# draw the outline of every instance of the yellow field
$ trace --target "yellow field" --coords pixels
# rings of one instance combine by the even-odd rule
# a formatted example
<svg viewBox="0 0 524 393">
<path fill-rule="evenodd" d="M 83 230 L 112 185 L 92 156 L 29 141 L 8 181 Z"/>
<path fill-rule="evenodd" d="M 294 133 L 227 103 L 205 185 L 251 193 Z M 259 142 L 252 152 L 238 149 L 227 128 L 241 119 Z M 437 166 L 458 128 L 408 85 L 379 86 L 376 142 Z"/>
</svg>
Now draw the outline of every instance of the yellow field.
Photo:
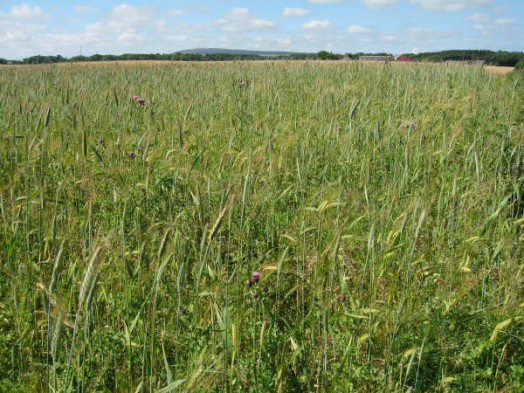
<svg viewBox="0 0 524 393">
<path fill-rule="evenodd" d="M 485 70 L 488 72 L 496 74 L 507 74 L 513 72 L 515 69 L 515 67 L 492 66 L 491 66 L 485 66 Z"/>
</svg>

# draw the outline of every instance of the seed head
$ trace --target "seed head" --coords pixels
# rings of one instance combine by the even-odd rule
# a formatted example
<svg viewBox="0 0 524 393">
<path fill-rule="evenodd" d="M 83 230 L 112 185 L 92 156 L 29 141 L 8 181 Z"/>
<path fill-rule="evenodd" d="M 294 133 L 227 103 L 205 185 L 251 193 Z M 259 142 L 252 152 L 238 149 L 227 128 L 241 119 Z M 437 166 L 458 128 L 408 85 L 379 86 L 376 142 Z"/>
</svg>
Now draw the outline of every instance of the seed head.
<svg viewBox="0 0 524 393">
<path fill-rule="evenodd" d="M 137 155 L 133 152 L 129 152 L 128 154 L 129 158 L 134 159 L 136 156 Z"/>
</svg>

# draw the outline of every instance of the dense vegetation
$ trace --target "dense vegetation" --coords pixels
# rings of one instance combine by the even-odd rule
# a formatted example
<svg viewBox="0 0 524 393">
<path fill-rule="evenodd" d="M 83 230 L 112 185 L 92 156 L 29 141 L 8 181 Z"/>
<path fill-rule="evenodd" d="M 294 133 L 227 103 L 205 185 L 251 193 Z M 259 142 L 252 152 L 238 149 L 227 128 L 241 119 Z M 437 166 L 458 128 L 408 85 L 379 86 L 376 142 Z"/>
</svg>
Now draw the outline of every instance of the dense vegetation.
<svg viewBox="0 0 524 393">
<path fill-rule="evenodd" d="M 76 56 L 68 58 L 59 55 L 53 56 L 31 56 L 13 64 L 41 64 L 71 62 L 77 62 L 141 60 L 186 61 L 216 61 L 265 60 L 269 59 L 276 60 L 339 60 L 345 57 L 356 61 L 361 56 L 393 56 L 388 53 L 346 53 L 345 55 L 324 51 L 316 53 L 299 53 L 281 54 L 277 52 L 272 56 L 253 53 L 249 54 L 237 53 L 232 49 L 225 53 L 192 53 L 188 51 L 166 54 L 139 54 L 105 55 L 97 54 L 90 56 Z M 484 60 L 488 64 L 498 66 L 516 66 L 520 61 L 524 63 L 524 52 L 516 52 L 481 50 L 447 50 L 449 51 L 431 52 L 405 55 L 416 61 L 432 62 Z M 8 62 L 4 59 L 0 59 L 0 65 Z"/>
<path fill-rule="evenodd" d="M 225 53 L 206 54 L 192 53 L 156 54 L 143 54 L 131 53 L 133 54 L 111 55 L 105 55 L 97 54 L 90 56 L 75 56 L 67 59 L 59 55 L 55 56 L 45 56 L 39 55 L 26 58 L 19 62 L 14 62 L 21 64 L 41 64 L 71 62 L 87 62 L 110 61 L 143 60 L 178 61 L 228 61 L 251 60 L 267 60 L 268 56 Z M 297 60 L 312 59 L 316 58 L 316 54 L 297 54 L 288 55 L 279 55 L 268 57 L 274 60 Z"/>
<path fill-rule="evenodd" d="M 484 60 L 488 64 L 499 66 L 516 66 L 519 61 L 524 61 L 524 52 L 493 51 L 487 50 L 446 50 L 448 51 L 432 52 L 427 52 L 413 55 L 409 55 L 413 60 L 434 62 L 453 61 L 467 61 Z"/>
<path fill-rule="evenodd" d="M 354 62 L 253 62 L 202 64 L 99 64 L 2 67 L 0 84 L 0 391 L 161 392 L 175 391 L 216 392 L 522 391 L 524 384 L 524 86 L 520 73 L 504 76 L 485 74 L 482 68 L 453 64 L 385 65 Z"/>
<path fill-rule="evenodd" d="M 305 60 L 309 59 L 328 60 L 338 60 L 344 56 L 325 51 L 321 51 L 317 53 L 297 53 L 282 55 L 275 55 L 271 56 L 255 54 L 215 53 L 206 54 L 196 53 L 151 54 L 134 54 L 112 55 L 103 55 L 97 54 L 90 56 L 77 56 L 67 59 L 59 55 L 57 56 L 32 56 L 24 59 L 18 63 L 25 64 L 41 64 L 71 62 L 83 62 L 139 60 L 185 61 L 230 61 L 253 60 Z"/>
</svg>

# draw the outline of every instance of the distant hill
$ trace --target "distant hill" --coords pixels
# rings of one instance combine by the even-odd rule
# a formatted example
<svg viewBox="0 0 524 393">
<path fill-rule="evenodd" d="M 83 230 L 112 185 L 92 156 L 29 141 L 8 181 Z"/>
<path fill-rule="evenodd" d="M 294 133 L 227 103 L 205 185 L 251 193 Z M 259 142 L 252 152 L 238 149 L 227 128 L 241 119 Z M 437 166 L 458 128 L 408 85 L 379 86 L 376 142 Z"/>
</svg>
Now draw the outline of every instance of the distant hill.
<svg viewBox="0 0 524 393">
<path fill-rule="evenodd" d="M 232 49 L 216 48 L 194 48 L 192 49 L 182 50 L 174 53 L 187 54 L 212 55 L 220 54 L 229 55 L 256 56 L 290 56 L 304 53 L 295 52 L 277 51 L 269 51 L 247 50 Z"/>
</svg>

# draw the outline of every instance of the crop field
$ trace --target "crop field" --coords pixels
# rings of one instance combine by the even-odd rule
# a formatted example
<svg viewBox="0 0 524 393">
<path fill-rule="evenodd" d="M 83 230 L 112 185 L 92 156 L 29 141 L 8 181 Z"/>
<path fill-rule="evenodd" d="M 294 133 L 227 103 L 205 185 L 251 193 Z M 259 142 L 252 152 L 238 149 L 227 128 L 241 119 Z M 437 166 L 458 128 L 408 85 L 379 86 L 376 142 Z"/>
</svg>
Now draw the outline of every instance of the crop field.
<svg viewBox="0 0 524 393">
<path fill-rule="evenodd" d="M 493 75 L 480 67 L 452 64 L 376 64 L 300 61 L 288 62 L 161 63 L 12 66 L 0 67 L 0 392 L 453 392 L 523 392 L 524 377 L 524 74 Z"/>
<path fill-rule="evenodd" d="M 494 73 L 497 74 L 507 74 L 515 71 L 515 67 L 494 66 L 493 66 L 485 66 L 484 69 L 488 72 Z"/>
</svg>

